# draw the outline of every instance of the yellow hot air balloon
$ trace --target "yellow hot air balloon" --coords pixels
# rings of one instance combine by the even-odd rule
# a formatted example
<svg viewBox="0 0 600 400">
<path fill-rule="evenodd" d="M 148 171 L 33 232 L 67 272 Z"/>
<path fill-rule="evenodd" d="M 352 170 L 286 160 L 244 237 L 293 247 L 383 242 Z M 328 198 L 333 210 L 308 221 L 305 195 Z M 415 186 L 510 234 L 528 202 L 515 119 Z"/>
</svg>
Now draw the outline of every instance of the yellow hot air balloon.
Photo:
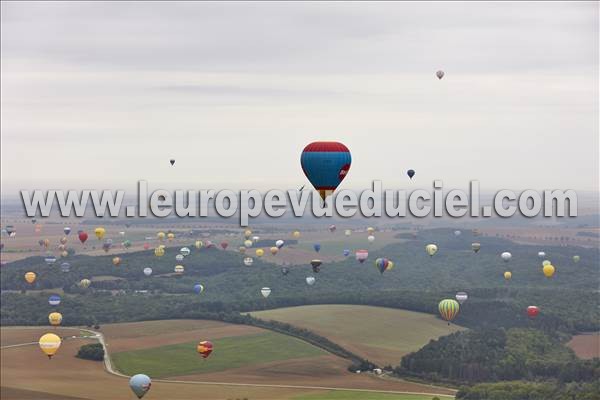
<svg viewBox="0 0 600 400">
<path fill-rule="evenodd" d="M 57 326 L 61 324 L 63 317 L 61 313 L 55 312 L 53 312 L 49 314 L 48 318 L 50 325 L 55 326 Z"/>
<path fill-rule="evenodd" d="M 105 228 L 101 227 L 97 227 L 94 231 L 95 234 L 98 240 L 102 240 L 104 237 L 106 232 Z"/>
<path fill-rule="evenodd" d="M 252 233 L 252 231 L 248 229 L 248 231 L 247 229 L 244 233 L 244 237 L 247 239 L 251 237 Z"/>
<path fill-rule="evenodd" d="M 292 235 L 294 237 L 292 238 L 299 239 L 300 237 L 300 232 L 298 231 L 294 231 Z"/>
<path fill-rule="evenodd" d="M 44 239 L 43 242 L 44 247 L 47 248 L 48 248 L 50 243 L 49 239 Z"/>
<path fill-rule="evenodd" d="M 265 254 L 264 253 L 263 249 L 257 249 L 256 252 L 255 251 L 257 257 L 261 257 Z"/>
<path fill-rule="evenodd" d="M 165 252 L 165 251 L 163 247 L 159 246 L 160 247 L 155 248 L 155 252 L 154 250 L 155 256 L 160 257 L 164 256 Z"/>
<path fill-rule="evenodd" d="M 33 272 L 27 272 L 24 276 L 27 283 L 32 284 L 36 279 L 37 275 Z"/>
<path fill-rule="evenodd" d="M 247 240 L 244 242 L 244 246 L 247 248 L 248 248 L 252 247 L 253 243 L 252 240 Z"/>
<path fill-rule="evenodd" d="M 543 271 L 544 275 L 548 278 L 550 278 L 554 275 L 555 271 L 555 267 L 553 265 L 549 264 L 543 266 Z"/>
<path fill-rule="evenodd" d="M 42 351 L 50 358 L 57 352 L 61 344 L 61 338 L 55 334 L 51 333 L 45 333 L 39 340 L 39 346 Z"/>
<path fill-rule="evenodd" d="M 198 250 L 199 249 L 203 247 L 203 242 L 201 240 L 197 240 L 196 242 L 195 240 L 195 246 Z"/>
<path fill-rule="evenodd" d="M 512 273 L 510 271 L 506 271 L 505 273 L 504 271 L 504 279 L 506 280 L 510 280 L 512 277 Z"/>
<path fill-rule="evenodd" d="M 78 284 L 80 288 L 86 289 L 91 285 L 91 281 L 88 279 L 82 279 Z"/>
<path fill-rule="evenodd" d="M 158 240 L 162 240 L 161 241 L 165 239 L 166 234 L 163 232 L 158 232 L 157 235 Z"/>
<path fill-rule="evenodd" d="M 68 255 L 68 251 L 65 250 L 61 252 L 61 257 L 66 258 Z"/>
<path fill-rule="evenodd" d="M 67 237 L 63 237 L 60 239 L 60 243 L 63 245 L 67 243 Z"/>
<path fill-rule="evenodd" d="M 375 231 L 376 230 L 372 227 L 368 227 L 367 230 L 368 235 L 372 235 Z"/>
<path fill-rule="evenodd" d="M 272 255 L 276 255 L 278 253 L 279 249 L 276 247 L 272 247 L 270 248 L 270 252 Z"/>
<path fill-rule="evenodd" d="M 178 274 L 183 274 L 185 269 L 184 268 L 182 265 L 177 265 L 176 267 L 175 265 L 174 272 Z"/>
<path fill-rule="evenodd" d="M 426 245 L 425 249 L 428 255 L 431 257 L 437 253 L 438 249 L 437 245 L 433 244 L 429 244 L 427 245 Z"/>
<path fill-rule="evenodd" d="M 114 257 L 112 260 L 113 265 L 117 266 L 120 265 L 121 261 L 121 258 L 119 257 Z"/>
<path fill-rule="evenodd" d="M 167 238 L 170 242 L 171 241 L 175 238 L 175 234 L 173 233 L 169 233 L 167 234 Z"/>
</svg>

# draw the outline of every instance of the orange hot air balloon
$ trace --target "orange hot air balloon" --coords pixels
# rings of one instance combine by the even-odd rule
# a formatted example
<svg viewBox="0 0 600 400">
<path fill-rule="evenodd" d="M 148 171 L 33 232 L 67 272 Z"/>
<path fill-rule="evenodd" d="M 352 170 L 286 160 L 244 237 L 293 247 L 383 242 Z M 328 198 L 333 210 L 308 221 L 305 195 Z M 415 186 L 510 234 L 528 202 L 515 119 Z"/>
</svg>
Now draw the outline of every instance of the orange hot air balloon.
<svg viewBox="0 0 600 400">
<path fill-rule="evenodd" d="M 213 344 L 209 341 L 202 341 L 198 343 L 197 348 L 197 352 L 205 359 L 210 356 L 213 350 Z"/>
<path fill-rule="evenodd" d="M 112 260 L 113 265 L 117 266 L 121 264 L 121 258 L 119 257 L 114 257 Z"/>
</svg>

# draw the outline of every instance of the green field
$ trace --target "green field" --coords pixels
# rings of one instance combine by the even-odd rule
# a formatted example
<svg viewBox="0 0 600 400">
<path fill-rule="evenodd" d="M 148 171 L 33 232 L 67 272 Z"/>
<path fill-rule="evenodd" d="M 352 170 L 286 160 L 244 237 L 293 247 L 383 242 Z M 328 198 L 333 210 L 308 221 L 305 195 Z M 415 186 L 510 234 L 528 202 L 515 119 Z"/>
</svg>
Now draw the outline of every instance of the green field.
<svg viewBox="0 0 600 400">
<path fill-rule="evenodd" d="M 294 400 L 430 400 L 436 397 L 435 396 L 429 395 L 397 394 L 372 392 L 354 391 L 332 391 L 334 390 L 324 393 L 310 394 L 294 397 Z M 441 399 L 449 399 L 454 397 L 448 396 L 438 397 Z"/>
<path fill-rule="evenodd" d="M 329 338 L 333 341 L 362 356 L 383 365 L 388 364 L 397 365 L 403 355 L 419 349 L 432 339 L 452 333 L 462 328 L 455 325 L 450 325 L 433 315 L 403 310 L 378 307 L 347 305 L 315 305 L 275 309 L 266 311 L 255 312 L 251 315 L 267 320 L 275 320 L 288 323 L 314 331 Z"/>
<path fill-rule="evenodd" d="M 121 352 L 113 354 L 112 358 L 118 370 L 129 375 L 135 374 L 141 371 L 154 378 L 186 375 L 200 373 L 215 372 L 280 360 L 294 359 L 319 356 L 329 354 L 324 351 L 300 340 L 276 333 L 270 332 L 264 334 L 230 337 L 213 340 L 214 350 L 210 357 L 203 360 L 196 351 L 197 342 L 191 342 L 133 351 Z"/>
</svg>

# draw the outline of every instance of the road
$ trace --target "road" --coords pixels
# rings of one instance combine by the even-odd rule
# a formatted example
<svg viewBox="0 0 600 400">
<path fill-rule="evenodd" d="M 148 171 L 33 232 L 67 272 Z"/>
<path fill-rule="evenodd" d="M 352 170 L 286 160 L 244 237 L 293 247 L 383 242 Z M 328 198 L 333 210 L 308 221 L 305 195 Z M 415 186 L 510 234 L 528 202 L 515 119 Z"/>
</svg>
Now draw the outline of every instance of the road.
<svg viewBox="0 0 600 400">
<path fill-rule="evenodd" d="M 386 390 L 364 389 L 337 387 L 315 386 L 291 385 L 265 384 L 242 383 L 203 381 L 188 381 L 160 379 L 152 379 L 153 382 L 158 382 L 168 384 L 210 385 L 223 386 L 235 386 L 254 387 L 277 388 L 315 390 L 347 391 L 352 392 L 371 392 L 393 394 L 418 395 L 428 395 L 452 399 L 454 396 L 446 394 L 427 392 L 429 393 L 421 392 L 397 391 Z M 114 369 L 109 354 L 108 347 L 103 334 L 100 332 L 82 328 L 60 327 L 63 329 L 71 329 L 86 332 L 91 336 L 83 336 L 67 337 L 66 340 L 79 339 L 95 339 L 103 346 L 104 352 L 104 367 L 106 372 L 124 379 L 129 379 L 130 377 Z M 9 345 L 0 347 L 2 350 L 11 348 L 39 344 L 36 342 Z M 17 327 L 14 329 L 39 329 L 39 327 Z M 13 327 L 3 327 L 3 329 L 10 329 Z M 431 388 L 436 388 L 432 384 Z"/>
</svg>

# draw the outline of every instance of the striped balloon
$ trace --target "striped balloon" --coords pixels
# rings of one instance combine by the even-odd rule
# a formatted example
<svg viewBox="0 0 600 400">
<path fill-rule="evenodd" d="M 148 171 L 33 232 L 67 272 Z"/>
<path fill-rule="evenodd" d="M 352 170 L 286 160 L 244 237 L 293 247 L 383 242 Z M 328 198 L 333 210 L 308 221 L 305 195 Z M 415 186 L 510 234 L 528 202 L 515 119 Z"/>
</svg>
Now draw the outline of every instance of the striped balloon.
<svg viewBox="0 0 600 400">
<path fill-rule="evenodd" d="M 318 192 L 323 200 L 328 196 L 332 194 L 346 176 L 350 168 L 351 162 L 351 155 L 348 149 L 344 144 L 337 142 L 314 142 L 307 145 L 304 149 L 301 155 L 301 164 L 303 171 L 311 183 Z"/>
<path fill-rule="evenodd" d="M 440 315 L 443 319 L 449 322 L 455 318 L 459 312 L 460 307 L 458 302 L 453 299 L 445 299 L 440 302 L 438 307 Z"/>
</svg>

